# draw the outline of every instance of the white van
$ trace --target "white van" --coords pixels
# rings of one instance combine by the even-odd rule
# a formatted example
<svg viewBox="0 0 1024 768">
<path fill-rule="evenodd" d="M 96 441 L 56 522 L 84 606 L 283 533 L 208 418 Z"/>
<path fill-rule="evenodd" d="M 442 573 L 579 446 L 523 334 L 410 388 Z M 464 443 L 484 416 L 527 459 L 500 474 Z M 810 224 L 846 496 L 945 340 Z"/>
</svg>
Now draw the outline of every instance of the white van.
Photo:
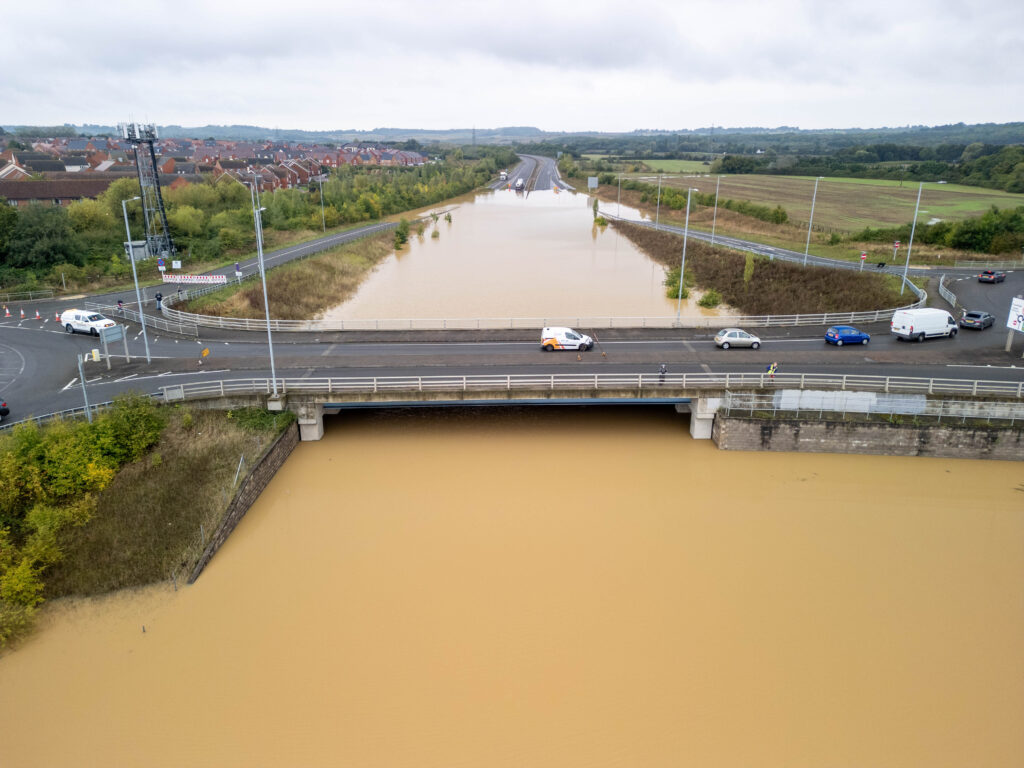
<svg viewBox="0 0 1024 768">
<path fill-rule="evenodd" d="M 541 345 L 542 350 L 547 352 L 558 349 L 565 350 L 579 350 L 584 351 L 592 348 L 594 343 L 591 337 L 567 327 L 547 327 L 542 330 Z"/>
<path fill-rule="evenodd" d="M 920 308 L 914 309 L 899 310 L 895 312 L 891 322 L 891 332 L 897 339 L 922 341 L 927 338 L 943 336 L 952 338 L 956 336 L 958 328 L 956 322 L 950 313 L 944 310 L 933 308 Z"/>
<path fill-rule="evenodd" d="M 100 329 L 115 326 L 115 322 L 98 313 L 76 309 L 69 309 L 61 314 L 60 321 L 67 333 L 81 332 L 99 336 Z"/>
</svg>

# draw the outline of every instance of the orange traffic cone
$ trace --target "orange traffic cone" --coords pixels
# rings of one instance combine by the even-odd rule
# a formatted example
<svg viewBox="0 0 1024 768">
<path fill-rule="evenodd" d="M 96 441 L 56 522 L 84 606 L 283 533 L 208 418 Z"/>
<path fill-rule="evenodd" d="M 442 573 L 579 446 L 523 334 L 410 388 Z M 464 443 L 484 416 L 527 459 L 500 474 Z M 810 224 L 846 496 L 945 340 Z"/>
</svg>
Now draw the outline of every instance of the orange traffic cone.
<svg viewBox="0 0 1024 768">
<path fill-rule="evenodd" d="M 5 304 L 4 309 L 6 318 L 10 318 L 11 314 L 9 309 Z"/>
<path fill-rule="evenodd" d="M 59 310 L 55 311 L 55 322 L 60 323 L 61 319 Z"/>
<path fill-rule="evenodd" d="M 20 319 L 22 319 L 22 321 L 25 317 L 25 314 L 23 309 L 21 309 L 20 312 Z"/>
<path fill-rule="evenodd" d="M 35 319 L 40 320 L 42 320 L 43 319 L 38 310 L 38 308 L 35 313 Z"/>
</svg>

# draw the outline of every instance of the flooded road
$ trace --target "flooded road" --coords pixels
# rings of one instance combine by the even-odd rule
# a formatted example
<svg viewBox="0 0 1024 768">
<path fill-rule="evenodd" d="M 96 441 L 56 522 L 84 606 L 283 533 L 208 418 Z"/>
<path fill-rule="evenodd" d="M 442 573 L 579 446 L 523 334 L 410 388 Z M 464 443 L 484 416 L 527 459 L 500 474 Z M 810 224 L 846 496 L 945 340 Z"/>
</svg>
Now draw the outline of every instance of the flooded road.
<svg viewBox="0 0 1024 768">
<path fill-rule="evenodd" d="M 141 766 L 590 767 L 757 766 L 761 768 L 1019 766 L 1024 744 L 1024 485 L 1020 463 L 856 456 L 730 453 L 688 437 L 686 420 L 667 408 L 629 408 L 360 412 L 329 418 L 323 442 L 301 443 L 196 585 L 174 592 L 164 587 L 51 607 L 32 640 L 0 660 L 0 763 L 4 766 Z"/>
<path fill-rule="evenodd" d="M 609 317 L 676 316 L 676 300 L 665 297 L 665 270 L 611 227 L 595 227 L 589 198 L 585 195 L 540 190 L 527 195 L 502 190 L 465 196 L 437 210 L 451 212 L 451 224 L 441 215 L 436 224 L 430 221 L 421 237 L 412 232 L 408 246 L 382 263 L 360 288 L 354 299 L 324 313 L 325 320 L 380 318 Z M 719 314 L 699 307 L 695 296 L 681 305 L 683 316 Z"/>
</svg>

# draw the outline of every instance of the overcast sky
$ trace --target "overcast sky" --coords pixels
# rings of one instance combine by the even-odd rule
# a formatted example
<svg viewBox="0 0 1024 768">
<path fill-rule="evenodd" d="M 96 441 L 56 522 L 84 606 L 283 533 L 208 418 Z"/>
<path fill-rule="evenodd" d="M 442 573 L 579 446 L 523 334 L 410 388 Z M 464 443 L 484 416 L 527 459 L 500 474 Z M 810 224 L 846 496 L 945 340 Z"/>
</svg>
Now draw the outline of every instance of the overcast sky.
<svg viewBox="0 0 1024 768">
<path fill-rule="evenodd" d="M 711 125 L 818 128 L 869 127 L 1017 121 L 1024 119 L 1024 3 L 1019 0 L 885 0 L 727 0 L 629 1 L 580 0 L 321 2 L 317 0 L 94 2 L 34 0 L 4 4 L 5 43 L 0 48 L 0 125 L 113 124 L 130 120 L 168 125 L 247 124 L 279 129 L 484 128 L 527 125 L 550 131 L 627 131 L 640 128 L 693 129 Z"/>
</svg>

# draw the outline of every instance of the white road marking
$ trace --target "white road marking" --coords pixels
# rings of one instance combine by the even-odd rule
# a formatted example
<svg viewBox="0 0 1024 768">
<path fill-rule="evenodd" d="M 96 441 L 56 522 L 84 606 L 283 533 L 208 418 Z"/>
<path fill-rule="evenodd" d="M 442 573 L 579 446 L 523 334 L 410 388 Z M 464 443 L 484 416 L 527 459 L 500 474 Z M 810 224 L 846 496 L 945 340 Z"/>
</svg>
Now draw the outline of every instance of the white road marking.
<svg viewBox="0 0 1024 768">
<path fill-rule="evenodd" d="M 138 376 L 137 372 L 136 374 L 133 374 L 119 378 L 114 380 L 116 382 L 126 381 L 127 380 L 132 379 Z"/>
<path fill-rule="evenodd" d="M 66 385 L 61 389 L 61 391 L 65 391 L 70 388 L 77 383 L 78 379 L 75 377 Z"/>
</svg>

